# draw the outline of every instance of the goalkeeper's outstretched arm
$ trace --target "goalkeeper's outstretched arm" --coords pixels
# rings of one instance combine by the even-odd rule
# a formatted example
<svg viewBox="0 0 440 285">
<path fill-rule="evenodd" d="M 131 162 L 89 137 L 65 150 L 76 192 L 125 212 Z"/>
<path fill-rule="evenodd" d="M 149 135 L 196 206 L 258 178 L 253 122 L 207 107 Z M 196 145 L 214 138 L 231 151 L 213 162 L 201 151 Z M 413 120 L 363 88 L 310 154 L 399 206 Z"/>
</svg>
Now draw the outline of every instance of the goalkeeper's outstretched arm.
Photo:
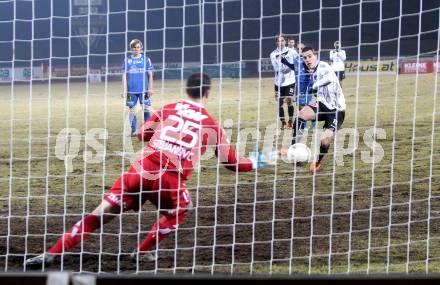
<svg viewBox="0 0 440 285">
<path fill-rule="evenodd" d="M 216 144 L 215 155 L 219 157 L 219 161 L 229 170 L 237 172 L 248 172 L 257 169 L 265 167 L 265 157 L 261 154 L 256 157 L 252 157 L 248 158 L 240 156 L 238 156 L 236 150 L 232 147 L 228 138 L 226 134 L 220 126 L 218 129 L 218 140 Z"/>
</svg>

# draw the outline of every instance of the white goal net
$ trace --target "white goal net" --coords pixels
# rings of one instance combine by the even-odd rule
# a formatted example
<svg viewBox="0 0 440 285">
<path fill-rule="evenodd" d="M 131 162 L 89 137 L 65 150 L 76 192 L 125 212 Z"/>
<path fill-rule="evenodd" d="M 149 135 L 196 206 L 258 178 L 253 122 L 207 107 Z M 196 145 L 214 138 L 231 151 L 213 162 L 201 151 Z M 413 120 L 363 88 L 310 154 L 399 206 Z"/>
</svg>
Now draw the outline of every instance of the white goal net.
<svg viewBox="0 0 440 285">
<path fill-rule="evenodd" d="M 239 155 L 247 157 L 257 148 L 270 160 L 265 167 L 249 173 L 233 173 L 222 166 L 212 150 L 208 150 L 186 184 L 193 204 L 184 222 L 155 248 L 156 261 L 131 260 L 130 255 L 145 238 L 161 214 L 148 200 L 139 211 L 117 212 L 111 222 L 101 226 L 73 248 L 63 251 L 47 269 L 80 272 L 150 273 L 169 272 L 306 274 L 420 272 L 438 272 L 440 268 L 440 111 L 439 89 L 440 5 L 438 1 L 383 0 L 169 0 L 165 1 L 103 0 L 17 0 L 0 2 L 0 268 L 4 271 L 28 271 L 24 260 L 48 251 L 63 234 L 95 209 L 111 186 L 140 155 L 144 144 L 132 136 L 131 121 L 136 114 L 138 129 L 143 121 L 143 111 L 140 105 L 129 111 L 121 94 L 122 62 L 130 53 L 130 41 L 138 38 L 143 44 L 142 53 L 150 58 L 153 66 L 152 111 L 186 98 L 185 87 L 187 76 L 202 71 L 214 78 L 206 109 L 226 131 Z M 312 150 L 308 162 L 293 164 L 285 156 L 272 157 L 273 152 L 291 145 L 292 129 L 282 129 L 274 87 L 274 72 L 269 55 L 276 47 L 275 37 L 278 33 L 314 48 L 320 60 L 329 63 L 335 40 L 346 53 L 345 77 L 341 84 L 347 107 L 344 121 L 322 161 L 320 171 L 312 175 L 309 167 L 320 150 L 324 122 L 319 121 L 314 128 L 309 126 L 302 140 Z M 296 102 L 293 118 L 298 114 Z"/>
</svg>

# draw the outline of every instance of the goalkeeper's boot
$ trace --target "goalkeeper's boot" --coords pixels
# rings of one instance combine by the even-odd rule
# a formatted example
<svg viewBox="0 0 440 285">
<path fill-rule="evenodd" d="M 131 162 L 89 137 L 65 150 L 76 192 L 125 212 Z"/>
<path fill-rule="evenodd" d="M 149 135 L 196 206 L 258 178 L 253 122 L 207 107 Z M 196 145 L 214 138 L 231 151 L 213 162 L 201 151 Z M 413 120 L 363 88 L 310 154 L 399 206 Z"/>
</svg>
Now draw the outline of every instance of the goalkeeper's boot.
<svg viewBox="0 0 440 285">
<path fill-rule="evenodd" d="M 134 263 L 136 263 L 137 258 L 139 258 L 139 261 L 147 261 L 152 262 L 157 260 L 156 252 L 154 251 L 149 251 L 143 252 L 133 251 L 130 255 L 131 261 Z"/>
<path fill-rule="evenodd" d="M 288 121 L 287 127 L 288 129 L 292 129 L 293 127 L 293 122 L 292 121 Z"/>
<path fill-rule="evenodd" d="M 32 258 L 30 258 L 25 261 L 25 265 L 26 269 L 41 269 L 43 266 L 44 263 L 44 267 L 48 267 L 53 263 L 55 255 L 49 253 L 45 253 Z"/>
<path fill-rule="evenodd" d="M 323 162 L 314 162 L 310 164 L 310 171 L 314 174 L 315 174 L 320 171 L 320 170 L 322 163 Z"/>
</svg>

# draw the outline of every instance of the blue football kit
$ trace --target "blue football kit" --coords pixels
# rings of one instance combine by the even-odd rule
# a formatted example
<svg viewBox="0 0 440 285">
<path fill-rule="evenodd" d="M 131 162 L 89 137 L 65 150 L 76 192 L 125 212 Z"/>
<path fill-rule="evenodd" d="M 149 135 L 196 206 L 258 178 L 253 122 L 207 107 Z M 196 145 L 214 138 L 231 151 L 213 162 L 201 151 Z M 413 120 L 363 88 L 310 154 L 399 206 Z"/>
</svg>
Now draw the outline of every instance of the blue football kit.
<svg viewBox="0 0 440 285">
<path fill-rule="evenodd" d="M 313 73 L 308 71 L 307 67 L 303 61 L 302 57 L 298 57 L 294 62 L 295 69 L 296 83 L 296 88 L 297 104 L 303 106 L 310 104 L 312 101 L 312 92 L 311 94 L 313 83 L 314 83 L 313 78 Z"/>
<path fill-rule="evenodd" d="M 124 59 L 122 68 L 127 80 L 127 97 L 126 104 L 130 111 L 130 121 L 132 134 L 137 132 L 137 119 L 135 109 L 138 100 L 144 111 L 144 121 L 148 120 L 150 116 L 150 109 L 151 103 L 147 92 L 149 91 L 148 80 L 148 73 L 154 70 L 150 58 L 141 53 L 138 57 L 134 57 L 131 55 Z"/>
</svg>

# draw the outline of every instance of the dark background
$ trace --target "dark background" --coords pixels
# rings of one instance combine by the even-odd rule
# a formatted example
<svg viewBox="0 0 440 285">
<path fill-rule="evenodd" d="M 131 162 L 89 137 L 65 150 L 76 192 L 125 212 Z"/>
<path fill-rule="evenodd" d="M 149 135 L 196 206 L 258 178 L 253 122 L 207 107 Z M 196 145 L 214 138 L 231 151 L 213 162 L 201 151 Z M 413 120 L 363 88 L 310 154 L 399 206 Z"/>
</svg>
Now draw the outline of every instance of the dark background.
<svg viewBox="0 0 440 285">
<path fill-rule="evenodd" d="M 385 0 L 381 1 L 337 0 L 254 0 L 229 1 L 207 0 L 40 0 L 18 0 L 14 1 L 0 1 L 0 66 L 23 66 L 49 64 L 49 57 L 53 66 L 73 65 L 104 66 L 119 65 L 128 48 L 129 41 L 133 38 L 140 38 L 144 43 L 146 52 L 157 67 L 165 63 L 167 68 L 180 68 L 179 63 L 202 62 L 206 65 L 229 62 L 257 62 L 262 58 L 266 58 L 275 47 L 274 35 L 280 32 L 301 40 L 319 50 L 322 59 L 326 59 L 334 41 L 340 38 L 349 59 L 370 59 L 421 55 L 429 57 L 435 55 L 438 49 L 439 0 Z"/>
</svg>

